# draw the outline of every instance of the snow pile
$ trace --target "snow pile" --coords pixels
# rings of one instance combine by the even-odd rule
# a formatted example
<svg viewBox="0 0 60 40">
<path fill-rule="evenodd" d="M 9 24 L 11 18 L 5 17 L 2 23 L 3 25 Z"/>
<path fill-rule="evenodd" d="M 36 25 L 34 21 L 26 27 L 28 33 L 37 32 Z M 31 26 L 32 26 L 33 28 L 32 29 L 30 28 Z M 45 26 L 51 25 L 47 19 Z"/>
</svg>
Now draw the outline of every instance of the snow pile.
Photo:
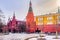
<svg viewBox="0 0 60 40">
<path fill-rule="evenodd" d="M 7 35 L 0 36 L 0 40 L 23 40 L 27 38 L 35 36 L 39 36 L 39 34 L 35 34 L 34 32 L 34 34 L 30 34 L 22 33 L 13 33 L 15 34 L 9 33 L 11 34 Z M 60 40 L 60 39 L 52 39 L 55 38 L 55 34 L 54 36 L 50 35 L 47 35 L 43 38 L 46 38 L 48 40 Z M 32 39 L 28 39 L 31 40 L 37 40 L 37 38 L 30 38 Z M 60 36 L 59 35 L 59 37 L 60 37 Z"/>
</svg>

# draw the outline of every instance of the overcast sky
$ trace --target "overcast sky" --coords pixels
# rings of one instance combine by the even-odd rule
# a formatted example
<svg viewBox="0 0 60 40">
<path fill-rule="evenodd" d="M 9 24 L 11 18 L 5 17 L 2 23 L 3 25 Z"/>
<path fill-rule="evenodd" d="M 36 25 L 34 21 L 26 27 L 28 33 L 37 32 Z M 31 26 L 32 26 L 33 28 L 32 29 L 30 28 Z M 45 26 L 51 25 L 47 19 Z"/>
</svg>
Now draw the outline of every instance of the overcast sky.
<svg viewBox="0 0 60 40">
<path fill-rule="evenodd" d="M 2 14 L 4 14 L 6 18 L 5 17 L 6 22 L 10 16 L 11 19 L 15 10 L 16 19 L 19 20 L 24 20 L 28 12 L 29 4 L 29 2 L 30 0 L 0 0 L 0 8 L 4 13 Z M 39 15 L 48 14 L 52 12 L 57 12 L 57 0 L 31 0 L 32 3 L 33 13 L 34 11 L 34 16 Z"/>
</svg>

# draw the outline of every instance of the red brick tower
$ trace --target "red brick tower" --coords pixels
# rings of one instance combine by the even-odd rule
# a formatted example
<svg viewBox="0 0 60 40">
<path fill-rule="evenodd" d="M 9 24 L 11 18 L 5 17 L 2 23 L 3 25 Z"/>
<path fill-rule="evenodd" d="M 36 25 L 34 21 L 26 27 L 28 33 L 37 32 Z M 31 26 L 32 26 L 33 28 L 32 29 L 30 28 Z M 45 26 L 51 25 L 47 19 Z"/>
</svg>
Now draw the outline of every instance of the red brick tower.
<svg viewBox="0 0 60 40">
<path fill-rule="evenodd" d="M 31 1 L 30 1 L 28 14 L 27 13 L 26 20 L 26 28 L 28 29 L 25 29 L 29 31 L 27 32 L 34 32 L 34 17 L 32 7 Z"/>
</svg>

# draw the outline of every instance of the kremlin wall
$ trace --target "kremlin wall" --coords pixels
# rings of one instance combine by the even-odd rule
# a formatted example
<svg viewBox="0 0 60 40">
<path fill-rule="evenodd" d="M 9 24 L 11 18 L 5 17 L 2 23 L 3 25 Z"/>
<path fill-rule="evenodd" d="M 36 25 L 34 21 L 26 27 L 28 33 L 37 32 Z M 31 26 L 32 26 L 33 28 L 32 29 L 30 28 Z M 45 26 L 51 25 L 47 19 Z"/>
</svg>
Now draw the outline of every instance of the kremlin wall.
<svg viewBox="0 0 60 40">
<path fill-rule="evenodd" d="M 58 13 L 52 13 L 44 15 L 34 16 L 33 10 L 32 7 L 31 0 L 29 4 L 29 9 L 26 17 L 26 21 L 17 21 L 16 16 L 15 18 L 15 14 L 13 14 L 13 17 L 11 21 L 9 17 L 7 25 L 3 25 L 0 29 L 0 32 L 34 32 L 38 31 L 49 32 L 56 32 L 56 29 L 59 33 L 60 31 L 60 14 Z"/>
</svg>

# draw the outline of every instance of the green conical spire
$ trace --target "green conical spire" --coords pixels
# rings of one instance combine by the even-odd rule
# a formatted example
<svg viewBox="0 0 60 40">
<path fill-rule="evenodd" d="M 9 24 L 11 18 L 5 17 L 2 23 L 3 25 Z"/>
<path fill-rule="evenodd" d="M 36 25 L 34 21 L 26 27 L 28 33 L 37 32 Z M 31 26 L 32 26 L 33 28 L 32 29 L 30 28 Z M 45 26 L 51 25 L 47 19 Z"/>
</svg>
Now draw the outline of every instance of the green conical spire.
<svg viewBox="0 0 60 40">
<path fill-rule="evenodd" d="M 32 12 L 32 5 L 31 0 L 30 0 L 29 7 L 29 12 Z"/>
</svg>

